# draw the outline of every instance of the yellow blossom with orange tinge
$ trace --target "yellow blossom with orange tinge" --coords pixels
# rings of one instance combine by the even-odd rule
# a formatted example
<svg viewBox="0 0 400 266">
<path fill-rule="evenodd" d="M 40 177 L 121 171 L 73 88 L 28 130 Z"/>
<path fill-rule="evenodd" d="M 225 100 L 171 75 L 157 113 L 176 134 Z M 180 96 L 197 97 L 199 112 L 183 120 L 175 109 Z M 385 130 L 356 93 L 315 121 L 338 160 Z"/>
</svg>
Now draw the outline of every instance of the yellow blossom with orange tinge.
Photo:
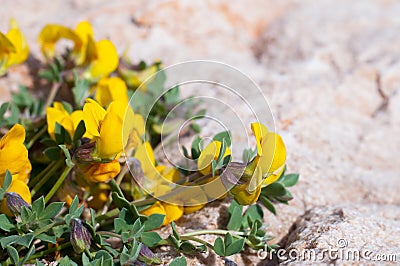
<svg viewBox="0 0 400 266">
<path fill-rule="evenodd" d="M 10 26 L 10 30 L 6 34 L 0 33 L 0 76 L 4 75 L 9 67 L 24 62 L 28 58 L 29 54 L 29 47 L 25 37 L 20 30 L 16 21 L 11 19 Z"/>
<path fill-rule="evenodd" d="M 27 184 L 32 167 L 28 157 L 28 152 L 24 144 L 25 136 L 25 130 L 23 126 L 19 124 L 15 124 L 6 135 L 3 136 L 0 141 L 0 184 L 2 184 L 7 170 L 9 171 L 12 176 L 12 181 L 7 191 L 8 192 L 14 192 L 19 194 L 27 203 L 31 204 L 31 195 Z M 12 215 L 7 206 L 4 198 L 0 205 L 0 212 L 8 215 Z"/>
<path fill-rule="evenodd" d="M 111 41 L 105 40 L 95 41 L 92 27 L 89 22 L 83 21 L 78 24 L 74 30 L 64 26 L 55 24 L 49 24 L 44 27 L 40 33 L 39 38 L 39 42 L 41 45 L 42 52 L 46 58 L 53 58 L 55 54 L 55 46 L 58 41 L 62 39 L 66 39 L 72 41 L 74 45 L 72 51 L 72 56 L 78 66 L 87 66 L 84 76 L 89 79 L 97 80 L 107 76 L 117 68 L 119 59 L 118 58 L 118 53 Z"/>
</svg>

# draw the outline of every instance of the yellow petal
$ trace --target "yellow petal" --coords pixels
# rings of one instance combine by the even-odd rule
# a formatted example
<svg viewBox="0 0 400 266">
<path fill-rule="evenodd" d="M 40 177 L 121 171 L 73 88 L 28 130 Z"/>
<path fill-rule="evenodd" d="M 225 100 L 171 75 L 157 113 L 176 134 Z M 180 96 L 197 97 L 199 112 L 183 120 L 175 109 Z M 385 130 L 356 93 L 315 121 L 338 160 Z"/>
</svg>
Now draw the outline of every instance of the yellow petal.
<svg viewBox="0 0 400 266">
<path fill-rule="evenodd" d="M 49 24 L 44 27 L 40 33 L 39 38 L 39 42 L 41 45 L 42 53 L 48 58 L 53 57 L 55 52 L 55 45 L 59 40 L 64 38 L 70 40 L 74 42 L 74 54 L 80 51 L 82 46 L 82 42 L 78 35 L 71 29 L 68 28 L 61 25 Z"/>
<path fill-rule="evenodd" d="M 103 106 L 107 106 L 113 101 L 117 100 L 121 102 L 126 106 L 129 100 L 127 92 L 128 90 L 126 85 L 124 81 L 117 77 L 112 77 L 110 78 L 102 78 L 98 83 L 96 87 L 96 96 L 95 98 L 98 103 Z"/>
<path fill-rule="evenodd" d="M 164 220 L 163 225 L 165 225 L 177 220 L 182 217 L 184 210 L 185 209 L 181 206 L 173 204 L 163 203 L 161 204 L 163 205 L 165 210 L 166 216 Z"/>
<path fill-rule="evenodd" d="M 163 205 L 158 201 L 153 204 L 153 205 L 146 209 L 141 211 L 141 214 L 148 216 L 151 216 L 153 214 L 159 214 L 166 215 L 166 213 Z M 164 216 L 164 221 L 165 223 L 165 219 L 166 220 Z"/>
<path fill-rule="evenodd" d="M 29 204 L 31 204 L 31 195 L 28 186 L 22 181 L 17 179 L 13 179 L 7 192 L 13 192 L 17 193 Z M 0 212 L 5 214 L 9 216 L 12 216 L 12 214 L 8 208 L 6 203 L 6 199 L 4 197 L 0 205 Z"/>
<path fill-rule="evenodd" d="M 102 40 L 96 43 L 97 59 L 92 62 L 89 70 L 91 78 L 96 79 L 107 76 L 117 68 L 118 64 L 118 53 L 115 47 L 110 40 Z"/>
<path fill-rule="evenodd" d="M 124 148 L 122 137 L 122 122 L 121 117 L 117 114 L 113 112 L 107 112 L 101 124 L 100 129 L 100 138 L 97 139 L 96 150 L 98 156 L 103 159 L 112 159 L 122 152 Z"/>
<path fill-rule="evenodd" d="M 89 98 L 88 98 L 83 108 L 83 117 L 85 124 L 87 133 L 93 136 L 99 137 L 100 135 L 100 126 L 101 122 L 104 118 L 107 113 L 97 102 Z"/>
<path fill-rule="evenodd" d="M 285 168 L 285 165 L 282 165 L 279 169 L 275 171 L 276 172 L 272 174 L 268 176 L 267 176 L 263 182 L 263 186 L 268 186 L 268 185 L 273 183 L 278 180 L 281 176 Z"/>
<path fill-rule="evenodd" d="M 254 193 L 250 194 L 252 193 L 247 192 L 247 184 L 243 184 L 236 186 L 231 189 L 230 192 L 234 197 L 235 200 L 241 205 L 249 205 L 255 203 L 258 199 L 259 196 L 261 192 L 261 186 L 260 186 L 256 189 Z"/>
<path fill-rule="evenodd" d="M 143 172 L 146 176 L 151 172 L 156 170 L 154 164 L 155 164 L 155 160 L 152 148 L 150 144 L 151 143 L 145 142 L 138 146 L 134 157 L 138 159 L 140 161 L 142 168 Z"/>
<path fill-rule="evenodd" d="M 258 158 L 260 158 L 258 163 L 260 167 L 261 165 L 263 176 L 269 173 L 275 172 L 278 169 L 285 163 L 286 159 L 286 149 L 284 143 L 282 139 L 278 134 L 270 132 L 263 137 L 262 150 L 262 155 Z"/>
<path fill-rule="evenodd" d="M 220 141 L 213 141 L 206 146 L 206 147 L 201 153 L 198 159 L 198 168 L 200 172 L 204 175 L 210 174 L 212 169 L 211 164 L 212 160 L 214 160 L 218 159 L 218 158 L 222 144 Z M 230 149 L 227 147 L 225 151 L 224 157 L 225 157 L 231 154 Z"/>
<path fill-rule="evenodd" d="M 6 171 L 8 169 L 12 175 L 17 175 L 19 180 L 27 183 L 29 176 L 32 166 L 28 158 L 28 152 L 24 144 L 25 136 L 25 131 L 24 127 L 16 123 L 10 130 L 0 141 L 0 184 L 4 183 L 3 182 Z"/>
<path fill-rule="evenodd" d="M 9 66 L 22 63 L 23 62 L 28 58 L 29 52 L 29 47 L 26 39 L 20 30 L 16 27 L 17 28 L 13 28 L 6 34 L 7 38 L 11 41 L 15 48 L 15 52 L 10 54 L 10 55 L 7 61 L 7 66 Z"/>
<path fill-rule="evenodd" d="M 86 166 L 82 166 L 80 170 L 85 181 L 92 183 L 106 182 L 112 179 L 117 175 L 119 174 L 120 170 L 120 165 L 118 161 L 119 160 L 114 160 L 108 163 L 94 163 Z"/>
<path fill-rule="evenodd" d="M 258 155 L 262 155 L 262 149 L 261 144 L 263 140 L 263 137 L 269 132 L 267 127 L 260 123 L 256 122 L 251 124 L 251 128 L 254 135 L 256 139 L 257 149 L 257 153 Z"/>
</svg>

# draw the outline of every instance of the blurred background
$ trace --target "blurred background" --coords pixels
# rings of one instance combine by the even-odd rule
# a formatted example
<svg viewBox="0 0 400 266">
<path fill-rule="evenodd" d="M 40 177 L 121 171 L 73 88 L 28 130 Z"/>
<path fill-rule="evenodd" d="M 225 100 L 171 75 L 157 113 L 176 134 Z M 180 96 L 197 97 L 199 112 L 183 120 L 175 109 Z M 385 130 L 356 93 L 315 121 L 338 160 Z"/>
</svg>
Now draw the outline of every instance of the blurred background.
<svg viewBox="0 0 400 266">
<path fill-rule="evenodd" d="M 297 244 L 289 230 L 293 223 L 301 224 L 305 211 L 310 211 L 326 224 L 335 222 L 328 219 L 339 207 L 349 224 L 329 233 L 330 237 L 341 234 L 346 235 L 354 246 L 381 244 L 380 249 L 398 253 L 400 218 L 400 100 L 400 2 L 388 0 L 376 1 L 310 1 L 268 0 L 233 1 L 229 0 L 207 1 L 118 1 L 38 0 L 34 1 L 2 0 L 0 12 L 0 30 L 6 33 L 10 18 L 15 18 L 28 39 L 33 56 L 42 58 L 37 40 L 41 28 L 48 23 L 57 23 L 74 28 L 79 21 L 88 20 L 93 26 L 96 39 L 109 38 L 121 53 L 126 51 L 133 62 L 161 59 L 165 66 L 196 59 L 208 59 L 224 62 L 237 68 L 254 80 L 262 90 L 274 115 L 277 130 L 284 138 L 288 152 L 288 172 L 300 172 L 300 183 L 292 190 L 295 198 L 289 206 L 284 206 L 277 217 L 269 216 L 264 219 L 271 225 L 269 229 L 285 247 Z M 8 76 L 0 80 L 0 98 L 6 100 L 19 83 L 32 85 L 25 65 L 10 69 Z M 197 226 L 190 220 L 196 218 L 196 222 L 208 221 L 200 217 L 210 215 L 200 212 L 183 219 L 182 226 Z M 305 242 L 320 238 L 322 234 L 312 236 L 314 228 L 307 233 L 297 232 Z"/>
</svg>

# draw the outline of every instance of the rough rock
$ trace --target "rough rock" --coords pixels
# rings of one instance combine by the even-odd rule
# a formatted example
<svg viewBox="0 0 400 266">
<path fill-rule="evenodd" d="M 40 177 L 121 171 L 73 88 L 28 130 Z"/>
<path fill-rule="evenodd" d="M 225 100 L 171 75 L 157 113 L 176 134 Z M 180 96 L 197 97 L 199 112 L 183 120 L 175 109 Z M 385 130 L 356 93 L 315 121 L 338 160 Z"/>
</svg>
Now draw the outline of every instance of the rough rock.
<svg viewBox="0 0 400 266">
<path fill-rule="evenodd" d="M 344 205 L 317 207 L 310 210 L 297 219 L 290 232 L 282 241 L 282 248 L 286 251 L 282 253 L 283 263 L 296 265 L 300 262 L 314 264 L 312 263 L 359 264 L 394 263 L 400 259 L 400 249 L 398 240 L 398 236 L 400 232 L 400 212 L 397 206 L 390 205 L 370 204 L 359 204 L 355 205 Z"/>
</svg>

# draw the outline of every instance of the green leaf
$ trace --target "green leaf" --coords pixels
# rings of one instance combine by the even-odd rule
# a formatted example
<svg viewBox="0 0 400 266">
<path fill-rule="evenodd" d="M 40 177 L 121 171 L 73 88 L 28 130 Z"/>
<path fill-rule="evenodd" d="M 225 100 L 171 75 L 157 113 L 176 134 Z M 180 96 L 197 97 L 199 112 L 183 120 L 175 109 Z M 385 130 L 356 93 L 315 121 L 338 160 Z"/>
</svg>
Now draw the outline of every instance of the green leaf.
<svg viewBox="0 0 400 266">
<path fill-rule="evenodd" d="M 11 258 L 14 264 L 17 265 L 19 264 L 19 255 L 17 250 L 13 247 L 9 245 L 8 247 L 7 245 L 7 252 Z"/>
<path fill-rule="evenodd" d="M 281 182 L 286 187 L 291 187 L 295 185 L 296 184 L 297 184 L 299 178 L 299 174 L 295 173 L 297 174 L 288 174 L 284 176 Z"/>
<path fill-rule="evenodd" d="M 160 96 L 162 92 L 166 78 L 165 72 L 162 70 L 161 70 L 157 72 L 154 77 L 147 85 L 147 91 L 151 93 L 154 96 Z"/>
<path fill-rule="evenodd" d="M 8 171 L 10 170 L 6 170 L 6 172 L 2 186 L 2 188 L 6 191 L 8 190 L 11 184 L 12 180 L 12 176 L 10 172 Z"/>
<path fill-rule="evenodd" d="M 40 217 L 42 219 L 49 219 L 53 218 L 60 212 L 64 205 L 64 202 L 53 202 L 45 208 L 45 209 Z"/>
<path fill-rule="evenodd" d="M 219 237 L 215 240 L 214 245 L 214 250 L 217 255 L 221 256 L 225 256 L 225 246 L 223 241 L 221 237 Z"/>
<path fill-rule="evenodd" d="M 13 229 L 15 228 L 13 224 L 8 217 L 4 214 L 0 214 L 0 229 L 5 230 L 3 231 L 9 232 Z"/>
<path fill-rule="evenodd" d="M 132 204 L 126 200 L 126 199 L 119 196 L 116 192 L 112 192 L 111 196 L 112 194 L 113 203 L 121 210 L 124 208 L 129 211 L 135 221 L 138 218 L 140 218 L 141 222 L 143 222 L 147 220 L 147 217 L 143 215 L 140 215 L 137 209 L 134 204 Z"/>
<path fill-rule="evenodd" d="M 11 104 L 11 114 L 7 119 L 7 120 L 9 124 L 9 125 L 13 125 L 17 123 L 18 123 L 19 117 L 19 111 L 18 107 L 14 104 Z"/>
<path fill-rule="evenodd" d="M 4 249 L 5 249 L 7 245 L 8 245 L 12 244 L 16 242 L 20 236 L 16 235 L 10 235 L 12 236 L 2 237 L 0 240 L 0 244 L 3 250 Z"/>
<path fill-rule="evenodd" d="M 64 144 L 65 140 L 65 135 L 66 137 L 67 132 L 63 126 L 57 122 L 56 121 L 54 132 L 57 145 L 58 144 Z"/>
<path fill-rule="evenodd" d="M 45 205 L 44 197 L 42 196 L 33 202 L 31 207 L 33 212 L 36 212 L 38 216 L 40 216 L 44 209 Z"/>
<path fill-rule="evenodd" d="M 171 227 L 173 231 L 173 236 L 179 241 L 180 241 L 180 237 L 178 231 L 177 233 L 176 225 L 174 221 L 172 221 L 171 226 Z"/>
<path fill-rule="evenodd" d="M 201 128 L 199 124 L 195 123 L 191 123 L 191 127 L 192 129 L 195 133 L 199 133 L 201 132 Z"/>
<path fill-rule="evenodd" d="M 175 86 L 167 91 L 164 95 L 164 97 L 166 104 L 174 104 L 178 102 L 179 100 L 179 86 Z"/>
<path fill-rule="evenodd" d="M 83 135 L 85 134 L 86 130 L 85 124 L 83 120 L 81 120 L 78 125 L 76 129 L 74 134 L 73 139 L 74 142 L 82 138 Z"/>
<path fill-rule="evenodd" d="M 59 147 L 55 146 L 53 146 L 45 149 L 43 153 L 49 159 L 54 161 L 60 159 L 60 155 L 61 156 Z"/>
<path fill-rule="evenodd" d="M 168 265 L 171 266 L 185 266 L 187 265 L 186 258 L 182 256 L 176 258 Z"/>
<path fill-rule="evenodd" d="M 236 231 L 240 229 L 242 221 L 242 214 L 243 206 L 239 205 L 234 207 L 231 213 L 227 227 L 228 230 L 231 230 Z"/>
<path fill-rule="evenodd" d="M 28 248 L 30 245 L 34 238 L 34 234 L 32 233 L 28 233 L 30 234 L 26 234 L 22 236 L 18 236 L 18 239 L 14 242 L 17 244 L 22 245 Z"/>
<path fill-rule="evenodd" d="M 9 102 L 5 102 L 1 105 L 0 110 L 0 117 L 3 117 L 6 112 L 10 106 L 10 103 Z"/>
<path fill-rule="evenodd" d="M 202 147 L 200 147 L 202 142 L 201 143 L 202 139 L 198 136 L 195 136 L 195 137 L 192 143 L 191 150 L 192 159 L 195 160 L 200 156 L 201 150 Z"/>
<path fill-rule="evenodd" d="M 56 238 L 55 236 L 46 234 L 47 233 L 43 233 L 36 236 L 36 238 L 41 240 L 47 242 L 55 244 L 57 243 Z"/>
<path fill-rule="evenodd" d="M 73 108 L 70 103 L 66 102 L 67 101 L 63 101 L 61 102 L 64 108 L 68 113 L 69 114 L 71 114 L 73 112 Z"/>
<path fill-rule="evenodd" d="M 75 72 L 74 70 L 74 75 L 75 85 L 72 89 L 73 97 L 74 95 L 74 100 L 77 106 L 82 106 L 86 97 L 85 97 L 89 89 L 89 85 L 88 81 L 84 79 L 80 80 L 79 81 L 79 77 L 76 70 Z"/>
<path fill-rule="evenodd" d="M 12 95 L 12 102 L 17 105 L 17 106 L 22 108 L 25 107 L 29 107 L 33 104 L 33 100 L 26 87 L 22 85 L 19 85 L 19 92 Z"/>
<path fill-rule="evenodd" d="M 226 144 L 228 147 L 231 146 L 231 135 L 230 131 L 224 131 L 219 133 L 214 136 L 213 140 L 220 141 L 222 143 L 225 139 Z"/>
<path fill-rule="evenodd" d="M 146 231 L 148 231 L 159 228 L 162 224 L 165 218 L 165 215 L 161 214 L 151 214 L 148 219 L 144 222 L 145 230 Z"/>
<path fill-rule="evenodd" d="M 141 240 L 143 244 L 149 247 L 153 247 L 157 245 L 162 239 L 159 235 L 158 233 L 154 232 L 143 232 L 141 235 Z"/>
<path fill-rule="evenodd" d="M 266 196 L 282 196 L 286 194 L 286 190 L 284 186 L 280 183 L 277 183 L 275 182 L 262 189 L 262 194 Z"/>
<path fill-rule="evenodd" d="M 264 214 L 262 208 L 257 204 L 253 204 L 247 209 L 244 216 L 243 215 L 242 226 L 243 228 L 247 228 L 250 226 L 248 222 L 249 220 L 253 221 L 258 220 L 262 221 L 263 219 Z"/>
<path fill-rule="evenodd" d="M 228 232 L 225 236 L 224 241 L 225 246 L 228 246 L 232 244 L 233 242 L 233 238 L 231 234 L 229 233 Z"/>
<path fill-rule="evenodd" d="M 245 239 L 243 238 L 241 238 L 236 241 L 235 241 L 231 244 L 227 246 L 226 245 L 225 256 L 230 256 L 234 254 L 238 253 L 243 250 Z"/>
<path fill-rule="evenodd" d="M 276 213 L 276 209 L 275 207 L 270 200 L 266 197 L 262 195 L 259 198 L 262 203 L 269 211 L 275 215 L 278 213 Z"/>
</svg>

